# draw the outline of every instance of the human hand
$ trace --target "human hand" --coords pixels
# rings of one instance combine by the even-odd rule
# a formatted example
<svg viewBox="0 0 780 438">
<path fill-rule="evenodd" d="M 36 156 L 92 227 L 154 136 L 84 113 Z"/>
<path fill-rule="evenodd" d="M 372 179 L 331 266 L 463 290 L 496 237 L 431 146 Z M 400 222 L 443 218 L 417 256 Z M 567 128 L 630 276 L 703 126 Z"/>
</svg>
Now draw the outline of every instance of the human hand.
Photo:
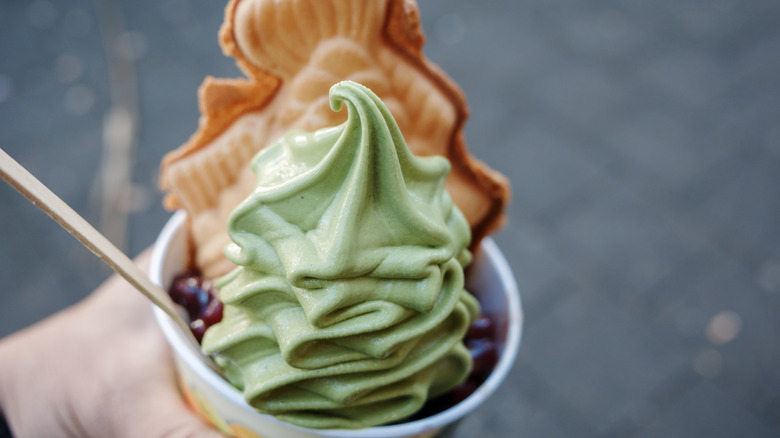
<svg viewBox="0 0 780 438">
<path fill-rule="evenodd" d="M 81 437 L 222 437 L 217 431 L 211 428 L 186 407 L 178 390 L 171 352 L 154 320 L 149 301 L 118 276 L 114 275 L 83 301 L 0 341 L 0 405 L 16 438 L 50 436 Z M 148 267 L 150 251 L 146 251 L 136 261 L 145 271 Z"/>
</svg>

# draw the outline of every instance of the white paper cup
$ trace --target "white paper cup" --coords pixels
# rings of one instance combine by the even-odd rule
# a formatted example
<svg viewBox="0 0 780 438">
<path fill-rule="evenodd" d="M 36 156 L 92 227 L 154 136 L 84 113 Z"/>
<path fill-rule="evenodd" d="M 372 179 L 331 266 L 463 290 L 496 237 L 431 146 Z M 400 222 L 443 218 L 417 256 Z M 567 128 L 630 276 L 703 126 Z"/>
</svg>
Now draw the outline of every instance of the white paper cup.
<svg viewBox="0 0 780 438">
<path fill-rule="evenodd" d="M 476 292 L 481 303 L 483 312 L 492 318 L 497 328 L 497 343 L 500 359 L 490 376 L 473 394 L 458 404 L 440 413 L 416 421 L 386 426 L 380 426 L 357 430 L 331 430 L 309 429 L 287 423 L 257 412 L 245 402 L 241 393 L 207 367 L 195 353 L 189 349 L 180 331 L 166 314 L 154 306 L 155 317 L 172 348 L 184 396 L 193 409 L 226 434 L 237 437 L 286 438 L 403 438 L 440 436 L 453 430 L 460 420 L 480 405 L 494 392 L 506 376 L 516 356 L 521 337 L 522 315 L 520 298 L 515 280 L 504 257 L 497 246 L 489 237 L 482 241 L 482 247 L 468 272 L 467 289 Z M 180 211 L 173 215 L 157 239 L 152 258 L 150 276 L 153 281 L 167 289 L 175 276 L 187 270 L 191 253 L 185 227 L 186 215 Z"/>
</svg>

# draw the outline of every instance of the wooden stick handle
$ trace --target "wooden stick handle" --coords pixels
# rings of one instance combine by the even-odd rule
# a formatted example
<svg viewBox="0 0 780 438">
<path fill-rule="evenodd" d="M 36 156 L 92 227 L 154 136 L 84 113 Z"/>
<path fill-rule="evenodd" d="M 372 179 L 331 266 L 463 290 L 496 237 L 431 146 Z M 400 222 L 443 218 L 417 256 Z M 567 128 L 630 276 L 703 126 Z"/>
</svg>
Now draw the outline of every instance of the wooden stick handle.
<svg viewBox="0 0 780 438">
<path fill-rule="evenodd" d="M 188 324 L 179 314 L 174 304 L 166 292 L 152 282 L 144 272 L 129 258 L 69 206 L 0 148 L 0 177 L 53 219 L 110 267 L 173 319 L 194 347 L 205 356 L 191 332 Z M 207 364 L 220 374 L 223 372 L 208 357 Z"/>
</svg>

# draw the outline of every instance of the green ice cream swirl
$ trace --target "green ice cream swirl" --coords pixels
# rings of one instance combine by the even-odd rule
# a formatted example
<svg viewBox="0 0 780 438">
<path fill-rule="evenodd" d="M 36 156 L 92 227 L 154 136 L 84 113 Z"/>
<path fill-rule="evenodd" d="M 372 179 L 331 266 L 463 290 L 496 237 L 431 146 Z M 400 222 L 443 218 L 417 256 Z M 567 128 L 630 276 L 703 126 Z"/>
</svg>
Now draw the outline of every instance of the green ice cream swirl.
<svg viewBox="0 0 780 438">
<path fill-rule="evenodd" d="M 470 227 L 443 187 L 451 165 L 442 157 L 416 157 L 410 152 L 390 112 L 370 90 L 353 82 L 341 82 L 330 89 L 330 106 L 335 112 L 347 105 L 349 118 L 342 125 L 310 133 L 294 130 L 259 153 L 251 163 L 258 180 L 255 191 L 231 213 L 227 227 L 233 243 L 226 248 L 226 255 L 238 267 L 217 282 L 225 308 L 223 321 L 206 331 L 202 348 L 221 357 L 233 384 L 243 391 L 247 402 L 259 411 L 301 426 L 316 428 L 359 428 L 394 422 L 415 413 L 427 399 L 452 389 L 467 377 L 472 361 L 462 342 L 466 329 L 479 312 L 479 304 L 464 288 L 463 266 L 469 262 Z"/>
</svg>

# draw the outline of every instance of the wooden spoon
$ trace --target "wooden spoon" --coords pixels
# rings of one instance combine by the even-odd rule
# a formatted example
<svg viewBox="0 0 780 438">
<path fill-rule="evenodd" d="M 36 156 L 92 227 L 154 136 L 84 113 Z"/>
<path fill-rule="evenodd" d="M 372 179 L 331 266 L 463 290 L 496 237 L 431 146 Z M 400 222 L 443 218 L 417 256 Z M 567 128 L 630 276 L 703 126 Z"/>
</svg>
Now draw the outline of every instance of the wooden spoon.
<svg viewBox="0 0 780 438">
<path fill-rule="evenodd" d="M 0 177 L 53 219 L 110 267 L 173 319 L 175 323 L 182 332 L 190 345 L 203 359 L 206 364 L 219 375 L 224 377 L 224 373 L 202 349 L 190 330 L 189 325 L 178 312 L 175 304 L 164 290 L 154 284 L 134 262 L 49 189 L 0 148 Z"/>
</svg>

